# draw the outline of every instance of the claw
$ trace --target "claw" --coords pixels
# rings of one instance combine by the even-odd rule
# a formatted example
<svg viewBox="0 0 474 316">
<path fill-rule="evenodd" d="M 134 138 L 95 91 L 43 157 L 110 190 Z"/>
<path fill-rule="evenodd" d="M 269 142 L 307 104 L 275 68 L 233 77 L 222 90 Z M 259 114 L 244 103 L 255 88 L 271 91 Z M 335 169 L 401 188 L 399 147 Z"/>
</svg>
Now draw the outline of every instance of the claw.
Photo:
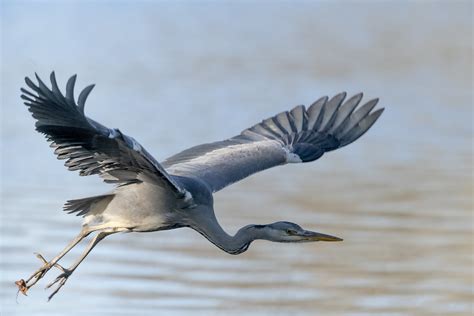
<svg viewBox="0 0 474 316">
<path fill-rule="evenodd" d="M 52 298 L 62 287 L 66 282 L 68 278 L 72 273 L 66 269 L 62 268 L 64 272 L 59 275 L 55 280 L 47 285 L 45 289 L 49 289 L 50 288 L 54 285 L 58 283 L 58 285 L 48 298 L 48 301 L 52 299 Z"/>
<path fill-rule="evenodd" d="M 55 284 L 61 280 L 62 276 L 61 274 L 60 276 L 56 277 L 56 279 L 50 283 L 45 287 L 45 289 L 49 289 L 50 288 Z"/>
</svg>

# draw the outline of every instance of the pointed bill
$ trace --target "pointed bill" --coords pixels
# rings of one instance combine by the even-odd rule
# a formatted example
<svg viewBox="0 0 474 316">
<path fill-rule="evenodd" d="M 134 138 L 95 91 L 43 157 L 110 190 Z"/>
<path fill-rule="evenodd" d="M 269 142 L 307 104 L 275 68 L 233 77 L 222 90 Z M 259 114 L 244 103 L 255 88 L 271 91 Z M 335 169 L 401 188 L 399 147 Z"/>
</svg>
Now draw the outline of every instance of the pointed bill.
<svg viewBox="0 0 474 316">
<path fill-rule="evenodd" d="M 316 232 L 309 231 L 305 231 L 303 234 L 303 238 L 304 237 L 309 241 L 343 241 L 343 239 L 338 237 L 320 233 Z"/>
</svg>

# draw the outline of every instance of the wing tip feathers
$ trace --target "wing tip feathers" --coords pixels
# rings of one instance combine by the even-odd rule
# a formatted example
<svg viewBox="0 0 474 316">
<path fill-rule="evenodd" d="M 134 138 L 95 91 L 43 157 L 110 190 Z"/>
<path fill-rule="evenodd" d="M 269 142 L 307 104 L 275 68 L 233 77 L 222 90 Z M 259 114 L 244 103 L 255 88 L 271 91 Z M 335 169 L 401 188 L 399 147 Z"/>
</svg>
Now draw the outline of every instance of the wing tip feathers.
<svg viewBox="0 0 474 316">
<path fill-rule="evenodd" d="M 27 88 L 20 88 L 21 93 L 27 97 L 26 94 L 30 95 L 36 99 L 43 98 L 49 99 L 49 100 L 62 103 L 64 100 L 66 104 L 77 106 L 82 113 L 84 112 L 85 103 L 90 93 L 95 86 L 95 84 L 91 84 L 85 87 L 80 93 L 76 104 L 74 97 L 74 90 L 77 77 L 77 74 L 73 74 L 68 80 L 66 86 L 66 96 L 63 96 L 57 84 L 55 71 L 53 70 L 50 75 L 51 88 L 48 88 L 41 79 L 37 72 L 33 72 L 38 84 L 35 84 L 29 76 L 25 76 L 24 80 L 27 86 L 37 94 L 37 95 L 32 94 Z M 25 105 L 30 106 L 30 104 L 25 103 Z"/>
</svg>

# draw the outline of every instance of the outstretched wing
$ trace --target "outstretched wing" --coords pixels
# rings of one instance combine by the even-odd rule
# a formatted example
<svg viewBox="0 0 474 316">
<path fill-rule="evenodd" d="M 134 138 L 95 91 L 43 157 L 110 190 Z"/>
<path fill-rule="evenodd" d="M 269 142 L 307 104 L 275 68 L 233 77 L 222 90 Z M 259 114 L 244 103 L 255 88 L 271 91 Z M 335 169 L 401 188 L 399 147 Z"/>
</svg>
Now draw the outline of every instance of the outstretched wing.
<svg viewBox="0 0 474 316">
<path fill-rule="evenodd" d="M 87 86 L 80 94 L 76 105 L 74 97 L 75 74 L 68 80 L 66 88 L 66 97 L 59 91 L 54 72 L 50 76 L 52 89 L 48 88 L 36 74 L 38 85 L 34 84 L 27 76 L 24 81 L 32 91 L 22 88 L 22 97 L 36 121 L 36 130 L 46 135 L 58 158 L 66 160 L 65 165 L 70 170 L 79 170 L 81 176 L 97 174 L 103 178 L 105 182 L 121 185 L 142 182 L 149 182 L 170 188 L 178 197 L 185 197 L 186 192 L 142 146 L 131 137 L 127 136 L 117 129 L 110 129 L 84 115 L 85 102 L 94 85 Z"/>
<path fill-rule="evenodd" d="M 319 99 L 307 109 L 302 105 L 267 119 L 245 130 L 239 135 L 223 141 L 196 146 L 183 151 L 165 160 L 162 164 L 170 174 L 182 176 L 196 177 L 207 183 L 213 192 L 217 191 L 252 174 L 274 166 L 297 162 L 309 162 L 320 158 L 325 152 L 337 149 L 355 141 L 369 129 L 383 112 L 383 108 L 372 112 L 379 99 L 369 101 L 355 110 L 362 98 L 362 93 L 356 95 L 349 99 L 342 105 L 347 93 L 340 93 L 329 100 L 325 97 Z"/>
</svg>

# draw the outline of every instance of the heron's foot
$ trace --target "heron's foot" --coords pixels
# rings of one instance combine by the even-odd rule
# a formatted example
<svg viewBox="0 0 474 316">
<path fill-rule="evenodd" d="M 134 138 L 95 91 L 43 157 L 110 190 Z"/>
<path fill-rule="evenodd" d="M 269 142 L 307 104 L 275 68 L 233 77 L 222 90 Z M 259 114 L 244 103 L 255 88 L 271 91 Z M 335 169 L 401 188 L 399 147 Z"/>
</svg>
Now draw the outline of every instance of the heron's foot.
<svg viewBox="0 0 474 316">
<path fill-rule="evenodd" d="M 58 284 L 54 291 L 52 292 L 48 298 L 48 301 L 52 299 L 53 296 L 57 294 L 57 293 L 62 287 L 66 282 L 67 280 L 74 270 L 70 270 L 62 268 L 63 273 L 62 273 L 52 282 L 46 286 L 46 289 L 51 288 L 53 285 Z"/>
<path fill-rule="evenodd" d="M 20 292 L 24 295 L 26 296 L 27 295 L 27 291 L 41 279 L 45 276 L 44 275 L 54 266 L 62 271 L 66 270 L 60 265 L 56 263 L 52 264 L 44 259 L 44 258 L 41 254 L 37 253 L 35 253 L 36 257 L 43 263 L 43 266 L 41 267 L 30 276 L 27 280 L 21 279 L 15 282 L 18 288 L 18 292 Z"/>
</svg>

